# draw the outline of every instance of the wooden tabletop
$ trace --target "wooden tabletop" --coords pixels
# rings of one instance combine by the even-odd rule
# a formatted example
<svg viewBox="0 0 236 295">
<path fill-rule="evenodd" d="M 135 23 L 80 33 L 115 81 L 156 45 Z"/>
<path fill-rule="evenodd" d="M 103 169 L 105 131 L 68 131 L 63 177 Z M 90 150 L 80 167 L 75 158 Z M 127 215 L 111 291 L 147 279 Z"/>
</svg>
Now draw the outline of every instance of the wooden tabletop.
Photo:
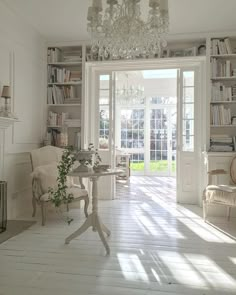
<svg viewBox="0 0 236 295">
<path fill-rule="evenodd" d="M 85 177 L 83 178 L 90 177 L 108 176 L 111 175 L 118 175 L 122 173 L 123 173 L 123 171 L 118 169 L 108 169 L 104 171 L 95 172 L 92 170 L 87 172 L 73 171 L 68 174 L 70 176 Z"/>
</svg>

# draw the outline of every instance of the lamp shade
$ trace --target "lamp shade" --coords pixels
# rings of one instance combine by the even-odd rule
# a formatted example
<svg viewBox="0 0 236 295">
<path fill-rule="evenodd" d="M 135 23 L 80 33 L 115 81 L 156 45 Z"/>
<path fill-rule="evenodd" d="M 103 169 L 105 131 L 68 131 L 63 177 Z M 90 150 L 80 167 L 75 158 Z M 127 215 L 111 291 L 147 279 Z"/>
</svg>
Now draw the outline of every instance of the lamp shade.
<svg viewBox="0 0 236 295">
<path fill-rule="evenodd" d="M 10 98 L 11 97 L 10 94 L 10 86 L 3 86 L 3 88 L 2 92 L 1 97 Z"/>
</svg>

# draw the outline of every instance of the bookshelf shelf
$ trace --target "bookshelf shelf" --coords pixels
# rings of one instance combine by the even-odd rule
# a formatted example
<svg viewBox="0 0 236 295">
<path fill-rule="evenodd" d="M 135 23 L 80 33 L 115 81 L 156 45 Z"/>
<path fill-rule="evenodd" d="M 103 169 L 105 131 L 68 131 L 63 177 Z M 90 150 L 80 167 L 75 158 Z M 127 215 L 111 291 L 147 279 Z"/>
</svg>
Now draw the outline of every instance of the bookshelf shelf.
<svg viewBox="0 0 236 295">
<path fill-rule="evenodd" d="M 83 106 L 83 98 L 84 88 L 83 81 L 85 64 L 85 45 L 63 45 L 59 46 L 52 46 L 48 47 L 47 52 L 47 106 L 48 110 L 47 129 L 47 136 L 46 141 L 55 146 L 61 147 L 70 145 L 76 148 L 81 148 L 81 133 L 83 133 L 83 124 L 81 124 L 83 116 L 82 112 Z"/>
<path fill-rule="evenodd" d="M 54 125 L 56 126 L 51 125 L 48 125 L 47 128 L 51 128 L 54 129 L 52 128 L 56 129 L 60 129 L 65 127 L 66 126 L 66 129 L 67 128 L 80 128 L 80 126 L 67 126 L 65 124 L 65 126 L 63 125 L 64 126 L 60 125 Z"/>
<path fill-rule="evenodd" d="M 76 104 L 72 103 L 70 104 L 47 104 L 48 106 L 59 107 L 74 107 L 79 106 L 77 107 L 81 106 L 81 103 L 74 103 Z"/>
<path fill-rule="evenodd" d="M 236 101 L 212 101 L 209 103 L 214 104 L 236 104 Z"/>
<path fill-rule="evenodd" d="M 220 54 L 216 55 L 212 55 L 209 57 L 214 58 L 222 58 L 223 59 L 236 58 L 236 54 Z"/>
<path fill-rule="evenodd" d="M 218 80 L 227 81 L 235 81 L 236 80 L 236 76 L 232 76 L 228 77 L 212 77 L 211 80 L 214 81 L 220 81 Z"/>
<path fill-rule="evenodd" d="M 66 82 L 62 83 L 58 82 L 52 83 L 48 83 L 48 86 L 54 86 L 52 85 L 61 86 L 59 85 L 63 86 L 80 85 L 82 84 L 82 81 L 75 82 L 71 81 L 72 82 Z"/>
<path fill-rule="evenodd" d="M 58 62 L 48 63 L 48 65 L 53 66 L 69 66 L 67 67 L 72 66 L 78 66 L 82 65 L 82 61 L 77 61 L 79 62 Z"/>
<path fill-rule="evenodd" d="M 210 127 L 213 128 L 236 128 L 236 125 L 215 125 L 211 124 Z"/>
</svg>

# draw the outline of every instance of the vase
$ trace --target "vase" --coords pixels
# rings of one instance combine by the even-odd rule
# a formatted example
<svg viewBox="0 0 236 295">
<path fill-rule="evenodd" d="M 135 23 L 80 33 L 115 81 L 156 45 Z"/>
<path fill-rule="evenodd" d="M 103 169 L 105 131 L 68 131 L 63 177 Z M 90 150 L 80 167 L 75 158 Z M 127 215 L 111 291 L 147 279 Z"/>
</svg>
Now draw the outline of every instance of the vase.
<svg viewBox="0 0 236 295">
<path fill-rule="evenodd" d="M 81 164 L 73 171 L 80 172 L 87 172 L 92 169 L 89 167 L 92 166 L 92 160 L 93 154 L 96 152 L 89 150 L 80 150 L 75 152 L 75 156 L 76 160 Z"/>
</svg>

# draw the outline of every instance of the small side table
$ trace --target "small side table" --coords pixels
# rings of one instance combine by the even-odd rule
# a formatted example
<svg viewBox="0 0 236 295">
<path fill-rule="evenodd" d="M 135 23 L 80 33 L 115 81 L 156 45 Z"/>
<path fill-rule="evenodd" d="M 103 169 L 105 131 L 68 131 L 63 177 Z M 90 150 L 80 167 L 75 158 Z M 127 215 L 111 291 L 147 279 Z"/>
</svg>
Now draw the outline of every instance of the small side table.
<svg viewBox="0 0 236 295">
<path fill-rule="evenodd" d="M 70 241 L 83 233 L 91 226 L 93 230 L 93 231 L 97 231 L 104 246 L 108 256 L 110 253 L 110 249 L 104 234 L 105 232 L 109 237 L 111 233 L 109 229 L 102 223 L 101 219 L 98 214 L 98 193 L 97 182 L 100 176 L 105 176 L 118 175 L 122 173 L 122 171 L 120 170 L 115 169 L 113 170 L 111 169 L 107 171 L 95 172 L 71 172 L 68 176 L 84 178 L 89 178 L 92 183 L 92 212 L 88 217 L 81 227 L 65 239 L 65 243 L 69 245 Z"/>
</svg>

